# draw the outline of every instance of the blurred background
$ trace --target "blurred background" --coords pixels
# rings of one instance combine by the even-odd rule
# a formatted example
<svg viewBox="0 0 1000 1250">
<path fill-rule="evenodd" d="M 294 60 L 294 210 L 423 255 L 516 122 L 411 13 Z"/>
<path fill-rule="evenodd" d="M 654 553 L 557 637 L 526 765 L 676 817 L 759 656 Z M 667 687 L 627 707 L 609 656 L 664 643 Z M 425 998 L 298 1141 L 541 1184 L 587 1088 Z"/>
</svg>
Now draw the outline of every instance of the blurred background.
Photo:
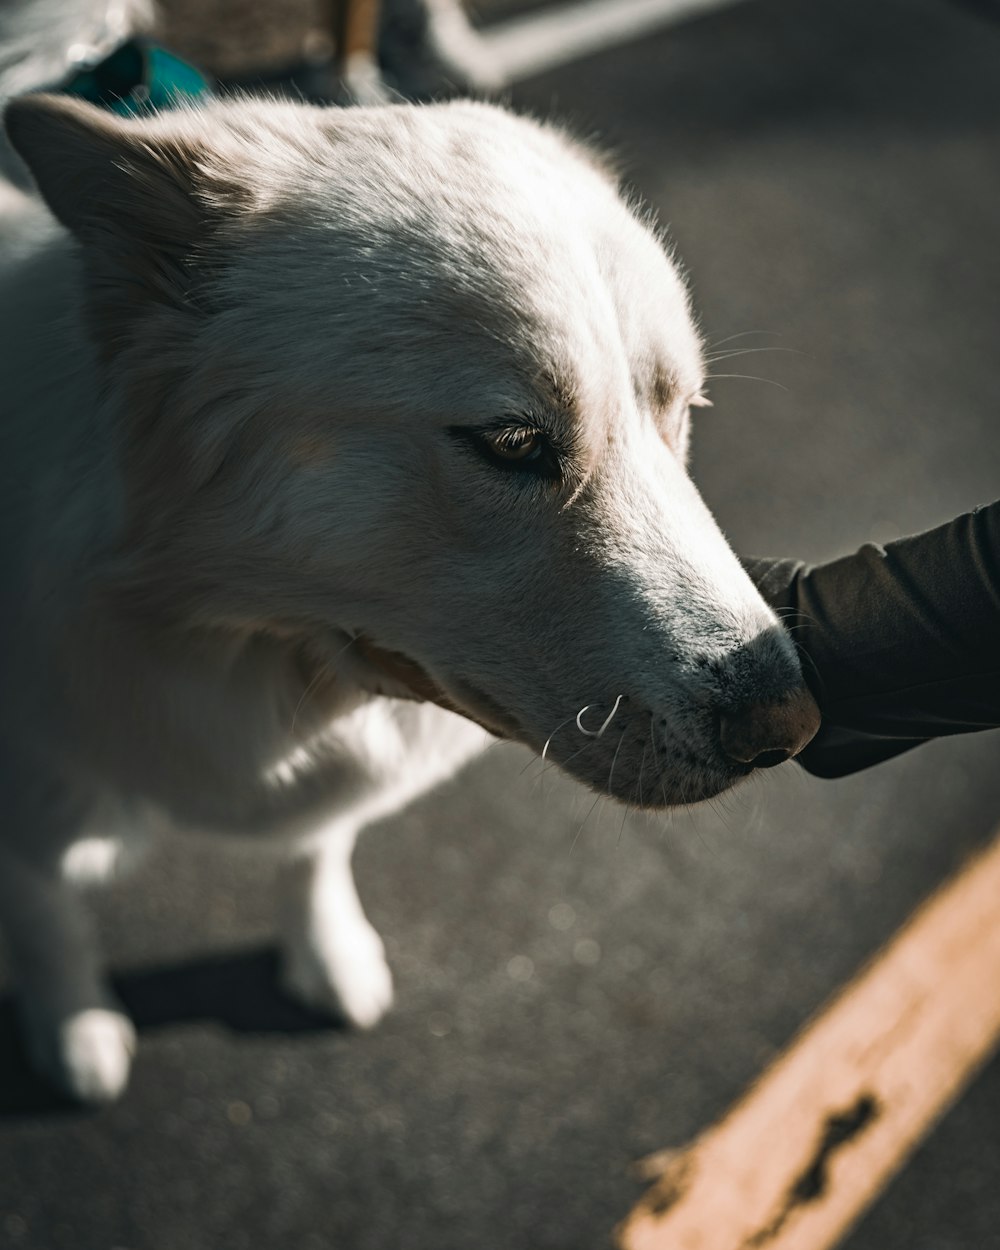
<svg viewBox="0 0 1000 1250">
<path fill-rule="evenodd" d="M 933 743 L 869 773 L 823 783 L 788 765 L 715 804 L 665 818 L 624 815 L 511 745 L 496 746 L 448 787 L 363 837 L 356 859 L 360 893 L 388 948 L 398 1006 L 372 1035 L 353 1035 L 304 1016 L 276 994 L 267 867 L 198 842 L 158 849 L 136 877 L 94 899 L 117 984 L 142 1033 L 132 1085 L 121 1104 L 95 1113 L 59 1107 L 24 1067 L 8 997 L 0 1005 L 0 1246 L 26 1250 L 502 1250 L 586 1250 L 603 1246 L 644 1188 L 630 1165 L 651 1150 L 683 1145 L 718 1118 L 815 1010 L 894 932 L 921 899 L 997 828 L 1000 806 L 997 733 Z M 1000 494 L 997 348 L 1000 319 L 1000 25 L 995 8 L 931 0 L 747 0 L 658 19 L 630 40 L 607 21 L 589 54 L 561 57 L 557 32 L 579 30 L 578 9 L 544 9 L 526 0 L 478 0 L 473 20 L 491 51 L 517 69 L 502 94 L 515 108 L 561 119 L 620 155 L 628 180 L 669 226 L 709 342 L 756 350 L 724 362 L 695 425 L 693 469 L 703 493 L 740 552 L 822 558 L 939 523 Z M 989 1250 L 1000 1243 L 1000 1066 L 992 1065 L 943 1122 L 844 1244 L 850 1250 Z M 163 0 L 156 37 L 224 83 L 330 93 L 330 13 L 307 0 Z M 419 13 L 397 28 L 397 90 L 406 88 L 406 39 L 423 56 Z"/>
</svg>

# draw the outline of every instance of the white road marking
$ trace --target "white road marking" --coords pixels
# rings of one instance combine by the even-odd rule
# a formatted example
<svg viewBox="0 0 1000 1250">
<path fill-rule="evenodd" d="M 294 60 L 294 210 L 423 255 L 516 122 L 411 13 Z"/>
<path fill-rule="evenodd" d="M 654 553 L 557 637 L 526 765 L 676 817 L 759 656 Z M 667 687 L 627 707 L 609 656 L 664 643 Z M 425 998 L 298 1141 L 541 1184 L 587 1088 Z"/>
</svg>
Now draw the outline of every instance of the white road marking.
<svg viewBox="0 0 1000 1250">
<path fill-rule="evenodd" d="M 922 905 L 884 949 L 812 1022 L 723 1119 L 684 1150 L 655 1155 L 644 1168 L 656 1183 L 616 1233 L 621 1250 L 827 1250 L 837 1244 L 995 1050 L 1000 1034 L 1000 836 Z"/>
<path fill-rule="evenodd" d="M 550 8 L 494 24 L 480 32 L 490 54 L 497 61 L 506 81 L 514 81 L 533 76 L 552 68 L 633 40 L 644 34 L 710 11 L 731 6 L 740 0 L 586 0 L 581 3 Z"/>
</svg>

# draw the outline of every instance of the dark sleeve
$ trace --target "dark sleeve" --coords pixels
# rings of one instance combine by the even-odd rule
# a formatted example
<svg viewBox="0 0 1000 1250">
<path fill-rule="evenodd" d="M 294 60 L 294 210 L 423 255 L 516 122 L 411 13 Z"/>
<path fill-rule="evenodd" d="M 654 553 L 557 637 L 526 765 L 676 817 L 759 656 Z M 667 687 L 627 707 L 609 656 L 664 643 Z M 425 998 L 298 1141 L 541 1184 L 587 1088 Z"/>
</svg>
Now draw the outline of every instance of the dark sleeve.
<svg viewBox="0 0 1000 1250">
<path fill-rule="evenodd" d="M 794 560 L 749 559 L 743 563 L 802 649 L 804 671 L 824 717 L 820 732 L 798 758 L 808 770 L 822 777 L 840 776 L 876 764 L 932 738 L 1000 726 L 1000 500 L 932 530 L 881 546 L 868 544 L 854 554 L 813 568 Z"/>
</svg>

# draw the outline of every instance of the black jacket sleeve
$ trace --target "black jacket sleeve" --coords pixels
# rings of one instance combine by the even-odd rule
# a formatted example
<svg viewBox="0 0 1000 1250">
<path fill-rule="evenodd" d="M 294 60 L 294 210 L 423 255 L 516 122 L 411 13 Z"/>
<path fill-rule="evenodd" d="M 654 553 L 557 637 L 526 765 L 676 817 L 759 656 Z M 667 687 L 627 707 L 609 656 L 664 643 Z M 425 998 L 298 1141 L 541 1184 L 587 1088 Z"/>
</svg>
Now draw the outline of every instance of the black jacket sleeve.
<svg viewBox="0 0 1000 1250">
<path fill-rule="evenodd" d="M 808 770 L 822 777 L 838 777 L 878 763 L 932 738 L 1000 726 L 1000 500 L 932 530 L 882 546 L 867 544 L 854 554 L 813 568 L 795 560 L 748 559 L 744 563 L 763 595 L 779 613 L 801 649 L 805 675 L 824 716 L 820 732 L 798 758 Z"/>
</svg>

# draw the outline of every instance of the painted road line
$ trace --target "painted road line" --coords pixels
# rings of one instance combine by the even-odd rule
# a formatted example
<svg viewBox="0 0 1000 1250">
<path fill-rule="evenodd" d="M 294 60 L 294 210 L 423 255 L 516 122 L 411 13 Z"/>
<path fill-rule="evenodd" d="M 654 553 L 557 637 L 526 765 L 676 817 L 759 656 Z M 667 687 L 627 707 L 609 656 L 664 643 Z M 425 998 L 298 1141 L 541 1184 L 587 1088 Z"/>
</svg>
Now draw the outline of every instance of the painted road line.
<svg viewBox="0 0 1000 1250">
<path fill-rule="evenodd" d="M 995 1049 L 1000 1038 L 1000 836 L 915 912 L 894 938 L 810 1024 L 723 1119 L 684 1150 L 652 1157 L 643 1168 L 655 1185 L 616 1232 L 621 1250 L 826 1250 L 838 1243 Z"/>
<path fill-rule="evenodd" d="M 494 24 L 479 33 L 505 81 L 517 81 L 591 54 L 631 41 L 646 33 L 713 10 L 731 6 L 739 0 L 587 0 L 583 3 L 560 6 Z"/>
</svg>

